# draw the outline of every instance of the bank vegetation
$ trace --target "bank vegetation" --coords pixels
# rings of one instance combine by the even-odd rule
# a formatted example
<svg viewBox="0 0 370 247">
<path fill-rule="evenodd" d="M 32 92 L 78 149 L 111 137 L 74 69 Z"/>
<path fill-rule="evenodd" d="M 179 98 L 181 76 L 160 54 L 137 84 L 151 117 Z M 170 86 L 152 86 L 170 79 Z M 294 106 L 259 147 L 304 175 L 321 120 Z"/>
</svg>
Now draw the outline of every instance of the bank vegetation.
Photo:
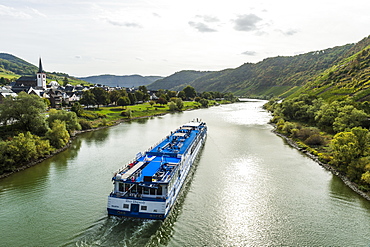
<svg viewBox="0 0 370 247">
<path fill-rule="evenodd" d="M 368 102 L 356 102 L 349 98 L 340 101 L 334 100 L 329 102 L 315 96 L 306 94 L 302 94 L 282 101 L 275 99 L 271 100 L 263 107 L 273 113 L 273 118 L 271 122 L 276 125 L 276 131 L 293 140 L 301 151 L 309 153 L 315 156 L 321 162 L 327 164 L 334 169 L 337 173 L 351 181 L 358 189 L 369 194 L 370 190 L 370 145 L 369 120 L 370 106 Z"/>
</svg>

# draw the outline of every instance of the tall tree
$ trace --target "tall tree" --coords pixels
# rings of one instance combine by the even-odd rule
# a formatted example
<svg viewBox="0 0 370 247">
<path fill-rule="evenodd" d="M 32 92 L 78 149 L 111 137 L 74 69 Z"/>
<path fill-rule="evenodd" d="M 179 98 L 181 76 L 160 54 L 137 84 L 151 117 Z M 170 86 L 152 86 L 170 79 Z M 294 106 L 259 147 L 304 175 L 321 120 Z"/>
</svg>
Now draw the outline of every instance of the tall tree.
<svg viewBox="0 0 370 247">
<path fill-rule="evenodd" d="M 107 91 L 102 88 L 98 87 L 91 89 L 91 91 L 94 95 L 98 106 L 99 108 L 99 105 L 107 105 L 109 102 L 109 95 Z"/>
<path fill-rule="evenodd" d="M 77 114 L 74 112 L 73 111 L 69 112 L 62 110 L 51 109 L 49 112 L 49 116 L 47 120 L 49 123 L 50 128 L 51 126 L 55 120 L 59 119 L 60 121 L 65 122 L 67 131 L 70 133 L 71 133 L 76 130 L 81 130 L 81 127 L 79 123 L 78 122 Z"/>
<path fill-rule="evenodd" d="M 60 148 L 66 145 L 70 137 L 70 136 L 66 128 L 66 126 L 65 122 L 61 121 L 58 119 L 56 119 L 52 124 L 51 129 L 48 130 L 45 136 L 50 142 L 50 144 L 56 148 Z"/>
<path fill-rule="evenodd" d="M 21 92 L 15 99 L 10 97 L 3 100 L 3 104 L 0 104 L 0 120 L 3 124 L 7 125 L 9 123 L 13 124 L 14 127 L 21 131 L 30 131 L 31 133 L 43 135 L 47 129 L 46 124 L 45 117 L 42 113 L 46 112 L 46 105 L 43 99 L 42 99 L 36 95 L 29 95 L 25 92 Z"/>
<path fill-rule="evenodd" d="M 82 97 L 80 101 L 80 103 L 88 107 L 88 106 L 92 105 L 96 105 L 97 103 L 96 99 L 93 93 L 89 90 L 83 92 Z"/>
<path fill-rule="evenodd" d="M 195 97 L 196 96 L 196 92 L 194 88 L 195 87 L 193 87 L 189 85 L 187 86 L 182 90 L 185 92 L 185 95 L 188 100 Z"/>
</svg>

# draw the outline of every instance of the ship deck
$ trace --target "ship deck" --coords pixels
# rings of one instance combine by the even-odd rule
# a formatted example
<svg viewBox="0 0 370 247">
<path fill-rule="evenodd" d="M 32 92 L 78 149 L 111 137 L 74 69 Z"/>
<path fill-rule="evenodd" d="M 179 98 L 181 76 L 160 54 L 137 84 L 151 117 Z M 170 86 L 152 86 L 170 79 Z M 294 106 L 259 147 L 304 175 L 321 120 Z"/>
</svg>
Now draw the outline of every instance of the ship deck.
<svg viewBox="0 0 370 247">
<path fill-rule="evenodd" d="M 192 122 L 186 125 L 185 125 L 173 132 L 165 138 L 158 144 L 136 160 L 136 163 L 131 167 L 119 173 L 121 175 L 120 179 L 129 183 L 150 183 L 167 182 L 171 176 L 172 172 L 181 161 L 183 155 L 188 152 L 188 149 L 195 140 L 200 131 L 198 128 L 200 123 L 196 122 Z"/>
</svg>

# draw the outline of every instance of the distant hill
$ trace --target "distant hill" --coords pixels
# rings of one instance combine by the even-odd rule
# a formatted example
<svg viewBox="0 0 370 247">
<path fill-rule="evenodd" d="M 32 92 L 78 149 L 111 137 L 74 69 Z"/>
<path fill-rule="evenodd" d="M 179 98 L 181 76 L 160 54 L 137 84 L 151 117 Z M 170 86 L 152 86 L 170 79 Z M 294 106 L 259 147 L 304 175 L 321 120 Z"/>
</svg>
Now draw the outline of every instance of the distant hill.
<svg viewBox="0 0 370 247">
<path fill-rule="evenodd" d="M 294 56 L 280 56 L 265 59 L 258 63 L 246 63 L 235 69 L 227 69 L 213 72 L 181 71 L 157 81 L 148 86 L 149 89 L 157 89 L 180 90 L 187 85 L 191 85 L 199 92 L 209 91 L 232 92 L 236 95 L 243 96 L 281 96 L 285 97 L 293 93 L 327 69 L 347 55 L 355 53 L 351 50 L 356 44 L 349 44 L 341 46 Z"/>
<path fill-rule="evenodd" d="M 195 80 L 199 78 L 207 75 L 213 73 L 211 72 L 205 72 L 188 70 L 184 70 L 184 71 L 177 72 L 174 74 L 159 80 L 158 80 L 151 84 L 147 86 L 148 89 L 155 90 L 161 89 L 174 90 L 178 91 L 182 89 L 190 83 Z"/>
<path fill-rule="evenodd" d="M 198 91 L 209 91 L 232 92 L 237 95 L 245 96 L 276 95 L 274 96 L 282 95 L 286 96 L 298 89 L 303 85 L 310 81 L 319 74 L 329 68 L 354 46 L 350 44 L 324 50 L 311 52 L 295 56 L 280 56 L 266 59 L 256 64 L 247 63 L 235 69 L 229 69 L 217 72 L 204 77 L 199 78 L 190 84 Z"/>
<path fill-rule="evenodd" d="M 99 84 L 106 85 L 112 87 L 117 87 L 115 86 L 124 87 L 134 87 L 145 86 L 152 83 L 157 80 L 163 78 L 159 76 L 151 76 L 131 75 L 120 76 L 112 75 L 99 75 L 97 76 L 80 77 L 79 79 L 86 81 L 93 84 Z"/>
<path fill-rule="evenodd" d="M 28 62 L 13 55 L 5 53 L 0 53 L 0 72 L 11 74 L 22 75 L 33 75 L 37 72 L 38 68 L 38 67 Z"/>
</svg>

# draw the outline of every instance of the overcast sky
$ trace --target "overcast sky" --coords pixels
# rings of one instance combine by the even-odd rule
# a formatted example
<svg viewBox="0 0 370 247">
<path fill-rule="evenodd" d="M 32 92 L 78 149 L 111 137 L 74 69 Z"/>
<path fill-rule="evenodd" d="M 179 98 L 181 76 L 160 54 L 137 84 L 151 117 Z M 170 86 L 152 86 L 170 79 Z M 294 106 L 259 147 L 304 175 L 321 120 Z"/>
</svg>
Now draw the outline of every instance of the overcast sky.
<svg viewBox="0 0 370 247">
<path fill-rule="evenodd" d="M 333 0 L 312 0 L 308 1 L 286 0 L 230 0 L 226 1 L 204 0 L 82 0 L 0 0 L 0 52 L 10 53 L 36 65 L 41 55 L 45 71 L 63 72 L 75 76 L 84 76 L 104 74 L 127 75 L 135 74 L 168 76 L 178 71 L 187 70 L 213 71 L 236 67 L 248 62 L 256 63 L 268 57 L 281 56 L 289 56 L 357 42 L 370 34 L 370 0 L 343 1 Z"/>
</svg>

